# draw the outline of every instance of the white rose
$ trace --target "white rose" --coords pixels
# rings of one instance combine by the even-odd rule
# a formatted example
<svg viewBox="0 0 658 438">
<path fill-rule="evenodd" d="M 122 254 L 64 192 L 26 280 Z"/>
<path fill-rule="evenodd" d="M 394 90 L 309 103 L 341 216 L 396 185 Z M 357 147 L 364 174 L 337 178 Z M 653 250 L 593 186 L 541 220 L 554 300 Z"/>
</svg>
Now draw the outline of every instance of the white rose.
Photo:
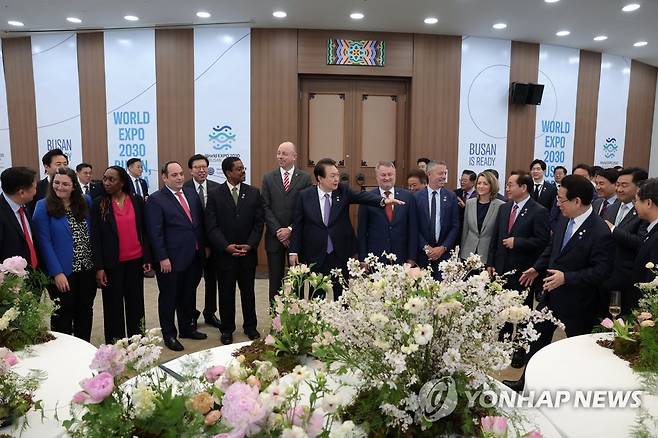
<svg viewBox="0 0 658 438">
<path fill-rule="evenodd" d="M 655 266 L 656 265 L 652 262 L 647 262 L 645 266 L 648 269 L 653 269 Z"/>
</svg>

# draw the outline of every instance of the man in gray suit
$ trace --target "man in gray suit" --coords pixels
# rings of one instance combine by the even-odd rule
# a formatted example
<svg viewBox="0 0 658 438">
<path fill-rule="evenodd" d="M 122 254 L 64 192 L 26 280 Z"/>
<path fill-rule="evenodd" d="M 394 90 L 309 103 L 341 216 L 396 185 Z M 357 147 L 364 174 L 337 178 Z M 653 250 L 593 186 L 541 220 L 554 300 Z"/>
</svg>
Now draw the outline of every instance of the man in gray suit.
<svg viewBox="0 0 658 438">
<path fill-rule="evenodd" d="M 271 303 L 281 287 L 284 275 L 290 236 L 292 229 L 293 214 L 298 193 L 303 189 L 311 185 L 311 178 L 307 173 L 295 167 L 297 153 L 295 145 L 287 141 L 280 144 L 277 150 L 278 167 L 264 175 L 261 190 L 265 213 L 266 230 L 265 237 L 265 245 L 267 253 L 269 276 L 269 295 Z"/>
<path fill-rule="evenodd" d="M 619 209 L 620 202 L 617 197 L 616 187 L 618 176 L 618 171 L 613 168 L 601 170 L 594 179 L 596 187 L 596 192 L 599 197 L 592 202 L 593 211 L 606 220 L 614 222 L 616 213 Z"/>
<path fill-rule="evenodd" d="M 192 189 L 199 195 L 203 209 L 205 210 L 209 191 L 219 187 L 219 183 L 212 181 L 208 179 L 208 170 L 209 162 L 206 156 L 200 154 L 196 154 L 189 158 L 188 164 L 192 177 L 189 181 L 185 182 L 184 186 Z M 217 279 L 215 270 L 212 261 L 212 256 L 208 248 L 205 252 L 205 257 L 203 265 L 203 271 L 205 287 L 205 303 L 203 313 L 205 323 L 219 329 L 220 325 L 220 321 L 215 314 L 217 310 Z M 196 322 L 201 313 L 196 309 L 193 321 Z"/>
</svg>

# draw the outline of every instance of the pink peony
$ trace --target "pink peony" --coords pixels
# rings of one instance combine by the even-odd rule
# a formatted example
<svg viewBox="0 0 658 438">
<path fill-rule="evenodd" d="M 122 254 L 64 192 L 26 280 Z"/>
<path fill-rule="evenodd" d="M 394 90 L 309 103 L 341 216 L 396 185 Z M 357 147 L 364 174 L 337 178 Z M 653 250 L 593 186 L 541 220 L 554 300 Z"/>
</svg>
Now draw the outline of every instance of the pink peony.
<svg viewBox="0 0 658 438">
<path fill-rule="evenodd" d="M 280 315 L 278 315 L 273 319 L 272 324 L 272 326 L 275 331 L 281 331 L 282 327 L 282 325 Z"/>
<path fill-rule="evenodd" d="M 72 401 L 77 404 L 84 404 L 89 397 L 89 395 L 83 391 L 80 391 L 74 395 Z"/>
<path fill-rule="evenodd" d="M 113 376 L 117 376 L 125 370 L 126 357 L 123 350 L 114 345 L 101 345 L 97 350 L 90 366 L 91 369 L 101 372 L 107 372 Z"/>
<path fill-rule="evenodd" d="M 18 363 L 18 359 L 17 358 L 14 354 L 10 353 L 7 353 L 2 359 L 6 364 L 10 366 L 10 367 L 15 365 Z"/>
<path fill-rule="evenodd" d="M 113 376 L 107 372 L 103 372 L 89 379 L 84 380 L 81 384 L 82 387 L 89 396 L 88 400 L 85 401 L 86 404 L 96 404 L 101 402 L 111 394 L 114 388 Z"/>
<path fill-rule="evenodd" d="M 222 401 L 223 405 L 221 411 L 222 416 L 225 423 L 233 429 L 229 435 L 232 438 L 239 438 L 252 435 L 260 432 L 269 413 L 267 409 L 263 406 L 259 398 L 259 389 L 242 382 L 236 382 L 228 387 Z"/>
<path fill-rule="evenodd" d="M 533 431 L 523 436 L 523 438 L 543 438 L 543 437 L 540 432 L 536 431 Z"/>
<path fill-rule="evenodd" d="M 205 375 L 206 379 L 211 383 L 214 383 L 217 379 L 223 375 L 226 370 L 227 369 L 223 366 L 219 365 L 220 366 L 214 366 L 207 369 L 206 368 Z"/>
<path fill-rule="evenodd" d="M 605 318 L 601 323 L 601 324 L 604 328 L 611 329 L 613 328 L 613 321 L 609 318 Z"/>
<path fill-rule="evenodd" d="M 27 265 L 27 261 L 23 258 L 19 256 L 16 256 L 5 259 L 2 263 L 2 266 L 0 267 L 3 271 L 15 274 L 19 276 L 23 276 L 27 275 L 26 269 Z"/>
</svg>

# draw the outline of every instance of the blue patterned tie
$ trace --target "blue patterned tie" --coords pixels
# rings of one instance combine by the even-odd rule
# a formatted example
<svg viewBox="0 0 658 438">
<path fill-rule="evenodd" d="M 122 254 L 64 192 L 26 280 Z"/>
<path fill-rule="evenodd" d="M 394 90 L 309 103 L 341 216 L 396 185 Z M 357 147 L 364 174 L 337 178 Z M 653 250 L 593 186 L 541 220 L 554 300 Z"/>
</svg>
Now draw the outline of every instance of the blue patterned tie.
<svg viewBox="0 0 658 438">
<path fill-rule="evenodd" d="M 572 219 L 569 222 L 565 232 L 561 248 L 562 251 L 567 244 L 572 236 L 573 232 L 573 228 L 576 220 Z"/>
<path fill-rule="evenodd" d="M 330 216 L 331 204 L 331 199 L 329 194 L 325 192 L 324 199 L 324 208 L 323 221 L 326 226 L 328 226 Z M 333 252 L 333 245 L 330 234 L 328 229 L 327 231 L 328 235 L 327 236 L 327 247 L 326 254 Z"/>
</svg>

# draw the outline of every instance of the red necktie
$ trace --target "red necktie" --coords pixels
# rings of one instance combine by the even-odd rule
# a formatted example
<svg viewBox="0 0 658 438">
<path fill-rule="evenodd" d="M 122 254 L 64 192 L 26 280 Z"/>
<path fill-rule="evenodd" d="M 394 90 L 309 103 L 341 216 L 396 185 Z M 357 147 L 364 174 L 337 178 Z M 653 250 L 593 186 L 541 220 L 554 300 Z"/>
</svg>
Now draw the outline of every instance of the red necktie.
<svg viewBox="0 0 658 438">
<path fill-rule="evenodd" d="M 289 190 L 290 183 L 289 176 L 289 172 L 285 171 L 287 172 L 284 172 L 284 177 L 283 181 L 284 189 L 286 192 Z"/>
<path fill-rule="evenodd" d="M 182 191 L 179 191 L 175 193 L 177 195 L 182 206 L 190 222 L 193 222 L 190 209 L 184 196 L 183 195 Z"/>
<path fill-rule="evenodd" d="M 609 204 L 607 200 L 604 200 L 601 207 L 599 215 L 602 216 L 604 215 L 605 211 L 606 211 Z"/>
<path fill-rule="evenodd" d="M 515 222 L 517 215 L 518 205 L 516 204 L 514 205 L 509 218 L 508 227 L 508 233 L 510 233 L 513 226 Z"/>
<path fill-rule="evenodd" d="M 393 209 L 393 204 L 386 204 L 385 207 L 385 213 L 387 218 L 389 222 L 393 221 L 394 214 Z M 391 192 L 389 191 L 385 191 L 384 194 L 387 199 L 388 199 L 391 194 Z"/>
<path fill-rule="evenodd" d="M 21 219 L 21 223 L 24 236 L 29 250 L 30 256 L 30 264 L 33 269 L 37 267 L 38 263 L 37 257 L 34 245 L 32 240 L 28 231 L 27 221 L 23 207 L 20 207 L 18 211 Z"/>
</svg>

